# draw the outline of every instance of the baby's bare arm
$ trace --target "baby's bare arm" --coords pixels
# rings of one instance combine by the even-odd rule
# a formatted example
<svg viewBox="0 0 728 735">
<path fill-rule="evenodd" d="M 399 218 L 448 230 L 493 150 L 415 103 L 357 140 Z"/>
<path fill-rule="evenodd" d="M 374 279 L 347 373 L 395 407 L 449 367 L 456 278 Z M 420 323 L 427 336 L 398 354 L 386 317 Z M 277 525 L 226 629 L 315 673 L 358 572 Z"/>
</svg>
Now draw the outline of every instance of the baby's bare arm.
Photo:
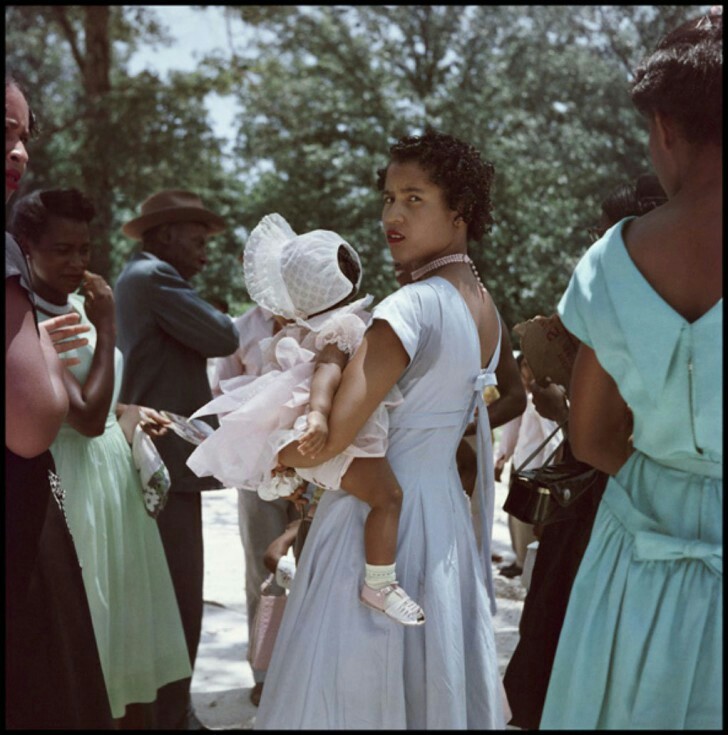
<svg viewBox="0 0 728 735">
<path fill-rule="evenodd" d="M 310 407 L 312 411 L 318 411 L 326 417 L 330 414 L 333 397 L 341 381 L 342 372 L 348 361 L 348 356 L 335 345 L 329 344 L 321 351 L 317 359 L 311 386 L 310 397 Z"/>
<path fill-rule="evenodd" d="M 328 436 L 328 417 L 331 410 L 334 395 L 341 381 L 343 369 L 348 360 L 347 355 L 335 345 L 327 345 L 318 356 L 311 385 L 308 419 L 306 432 L 301 437 L 299 446 L 302 454 L 313 457 L 325 446 Z"/>
</svg>

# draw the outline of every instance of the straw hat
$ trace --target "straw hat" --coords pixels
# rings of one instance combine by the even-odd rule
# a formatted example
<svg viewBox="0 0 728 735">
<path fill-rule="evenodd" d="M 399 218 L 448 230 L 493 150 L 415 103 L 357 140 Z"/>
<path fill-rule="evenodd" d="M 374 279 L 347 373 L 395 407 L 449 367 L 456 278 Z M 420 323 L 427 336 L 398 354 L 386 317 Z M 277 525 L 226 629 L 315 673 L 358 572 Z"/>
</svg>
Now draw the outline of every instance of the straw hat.
<svg viewBox="0 0 728 735">
<path fill-rule="evenodd" d="M 362 269 L 359 257 L 355 250 L 334 231 L 316 230 L 298 236 L 282 216 L 276 213 L 265 216 L 252 232 L 246 244 L 244 254 L 244 268 L 246 287 L 251 298 L 258 304 L 275 314 L 294 320 L 304 320 L 337 304 L 360 287 Z M 342 245 L 360 268 L 357 284 L 352 284 L 340 269 L 337 254 Z"/>
<path fill-rule="evenodd" d="M 200 198 L 192 192 L 180 190 L 165 190 L 149 196 L 141 205 L 141 215 L 123 225 L 122 232 L 129 237 L 139 241 L 145 231 L 162 224 L 180 222 L 197 222 L 207 225 L 211 235 L 226 230 L 225 220 L 204 207 Z"/>
</svg>

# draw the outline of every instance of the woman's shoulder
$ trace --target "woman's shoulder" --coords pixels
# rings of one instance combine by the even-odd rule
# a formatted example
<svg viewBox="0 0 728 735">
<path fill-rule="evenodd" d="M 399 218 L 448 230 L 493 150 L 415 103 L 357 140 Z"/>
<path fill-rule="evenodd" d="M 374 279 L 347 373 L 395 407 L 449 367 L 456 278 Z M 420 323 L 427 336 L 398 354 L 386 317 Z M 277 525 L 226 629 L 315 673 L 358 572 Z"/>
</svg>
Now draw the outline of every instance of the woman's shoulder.
<svg viewBox="0 0 728 735">
<path fill-rule="evenodd" d="M 580 259 L 575 270 L 575 274 L 595 276 L 603 266 L 606 260 L 625 248 L 623 234 L 625 228 L 635 217 L 626 217 L 613 225 L 592 245 L 588 249 Z"/>
<path fill-rule="evenodd" d="M 602 287 L 615 271 L 620 271 L 624 265 L 622 261 L 626 252 L 623 235 L 624 228 L 634 217 L 628 217 L 616 223 L 605 232 L 603 236 L 587 249 L 578 261 L 574 269 L 569 282 L 567 293 L 579 293 L 590 298 Z"/>
<path fill-rule="evenodd" d="M 28 267 L 26 260 L 20 247 L 16 240 L 10 234 L 6 232 L 5 248 L 6 262 L 6 279 L 18 277 L 21 285 L 28 293 L 32 295 L 32 289 L 30 285 L 30 279 Z"/>
<path fill-rule="evenodd" d="M 621 283 L 624 276 L 624 257 L 626 252 L 623 237 L 623 227 L 634 218 L 630 217 L 619 221 L 606 231 L 604 235 L 587 250 L 577 264 L 572 274 L 568 285 L 557 307 L 558 313 L 565 327 L 574 335 L 589 346 L 593 346 L 593 337 L 590 326 L 596 317 L 599 321 L 613 309 L 613 289 L 623 290 Z"/>
<path fill-rule="evenodd" d="M 375 317 L 378 311 L 397 309 L 404 311 L 410 311 L 414 308 L 423 308 L 429 303 L 439 302 L 447 293 L 447 289 L 439 279 L 428 279 L 424 281 L 406 284 L 384 298 L 374 309 Z"/>
<path fill-rule="evenodd" d="M 373 311 L 373 319 L 385 320 L 393 328 L 411 358 L 427 335 L 441 327 L 443 314 L 451 312 L 446 306 L 443 307 L 443 299 L 448 299 L 453 293 L 457 298 L 457 292 L 448 288 L 447 283 L 440 283 L 438 278 L 405 285 L 385 298 Z"/>
</svg>

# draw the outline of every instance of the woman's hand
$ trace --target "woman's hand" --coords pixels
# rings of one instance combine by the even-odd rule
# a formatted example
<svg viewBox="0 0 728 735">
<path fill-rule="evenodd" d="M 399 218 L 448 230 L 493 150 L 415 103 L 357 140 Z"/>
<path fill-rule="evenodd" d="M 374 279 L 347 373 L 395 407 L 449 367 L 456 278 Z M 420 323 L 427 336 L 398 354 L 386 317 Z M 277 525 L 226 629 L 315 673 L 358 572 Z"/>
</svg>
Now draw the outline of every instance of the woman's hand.
<svg viewBox="0 0 728 735">
<path fill-rule="evenodd" d="M 132 443 L 135 428 L 138 424 L 142 430 L 154 439 L 164 435 L 168 430 L 167 428 L 171 422 L 158 412 L 151 408 L 130 404 L 125 406 L 118 417 L 118 422 L 126 438 L 128 443 Z"/>
<path fill-rule="evenodd" d="M 542 417 L 560 423 L 566 420 L 569 412 L 565 388 L 555 383 L 551 382 L 551 378 L 546 378 L 543 385 L 533 381 L 529 384 L 529 389 L 531 393 L 535 409 Z"/>
<path fill-rule="evenodd" d="M 89 271 L 84 271 L 84 279 L 78 292 L 85 297 L 85 309 L 87 317 L 96 327 L 99 332 L 105 332 L 115 335 L 115 316 L 113 290 L 102 277 Z"/>
<path fill-rule="evenodd" d="M 88 325 L 80 324 L 80 315 L 76 311 L 49 319 L 39 323 L 39 327 L 46 332 L 52 343 L 56 353 L 60 355 L 88 344 L 88 339 L 77 336 L 91 330 Z M 60 361 L 64 366 L 69 367 L 79 364 L 81 359 L 75 357 L 60 357 Z"/>
</svg>

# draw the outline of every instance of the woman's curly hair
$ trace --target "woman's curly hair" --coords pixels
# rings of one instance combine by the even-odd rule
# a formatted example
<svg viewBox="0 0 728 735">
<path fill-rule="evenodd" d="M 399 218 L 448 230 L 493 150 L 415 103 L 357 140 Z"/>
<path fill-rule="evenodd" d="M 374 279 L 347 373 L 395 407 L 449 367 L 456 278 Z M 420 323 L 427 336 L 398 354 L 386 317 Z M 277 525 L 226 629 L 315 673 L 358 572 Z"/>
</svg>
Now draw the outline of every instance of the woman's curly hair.
<svg viewBox="0 0 728 735">
<path fill-rule="evenodd" d="M 635 71 L 631 95 L 634 104 L 641 114 L 651 117 L 656 111 L 677 123 L 684 138 L 690 143 L 722 145 L 722 10 L 716 9 L 705 16 L 685 22 L 662 39 L 653 53 L 639 64 Z"/>
<path fill-rule="evenodd" d="M 472 146 L 454 137 L 428 127 L 423 136 L 404 136 L 390 147 L 390 163 L 416 162 L 429 174 L 432 182 L 442 189 L 448 207 L 459 213 L 467 225 L 468 240 L 479 242 L 493 223 L 492 215 L 491 189 L 494 176 L 494 165 L 481 159 L 479 151 Z M 377 170 L 377 187 L 381 192 L 384 188 L 388 166 Z"/>
</svg>

